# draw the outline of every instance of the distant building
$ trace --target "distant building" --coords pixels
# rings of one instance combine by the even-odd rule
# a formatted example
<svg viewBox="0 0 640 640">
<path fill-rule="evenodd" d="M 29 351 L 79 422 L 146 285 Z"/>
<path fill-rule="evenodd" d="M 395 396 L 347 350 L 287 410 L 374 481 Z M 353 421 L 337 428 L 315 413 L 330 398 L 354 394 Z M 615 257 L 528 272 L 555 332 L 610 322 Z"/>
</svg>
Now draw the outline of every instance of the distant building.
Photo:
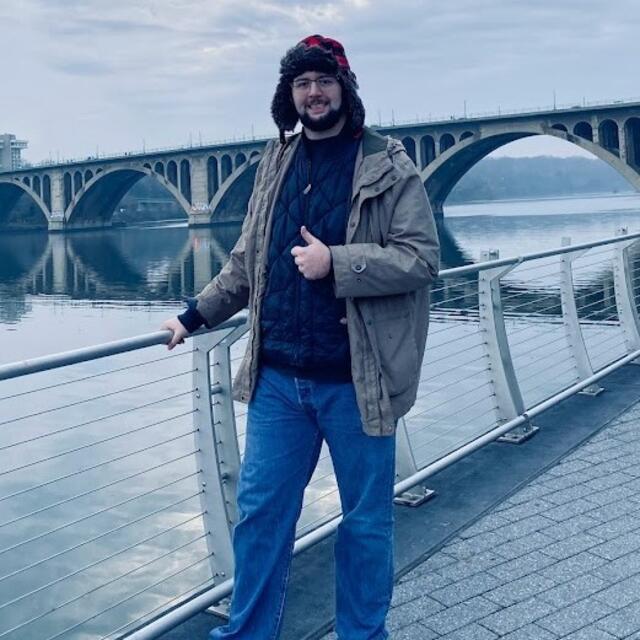
<svg viewBox="0 0 640 640">
<path fill-rule="evenodd" d="M 11 134 L 0 134 L 0 171 L 11 171 L 19 169 L 22 167 L 21 151 L 27 147 L 27 141 L 21 140 L 17 140 L 15 135 Z"/>
</svg>

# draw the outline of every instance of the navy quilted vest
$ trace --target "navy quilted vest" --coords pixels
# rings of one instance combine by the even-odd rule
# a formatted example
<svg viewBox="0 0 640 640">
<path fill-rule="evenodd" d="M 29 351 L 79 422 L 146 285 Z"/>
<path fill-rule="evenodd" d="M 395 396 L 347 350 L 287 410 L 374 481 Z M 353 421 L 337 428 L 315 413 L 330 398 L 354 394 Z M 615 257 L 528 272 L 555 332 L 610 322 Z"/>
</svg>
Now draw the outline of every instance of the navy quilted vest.
<svg viewBox="0 0 640 640">
<path fill-rule="evenodd" d="M 299 272 L 290 251 L 295 245 L 306 246 L 299 233 L 302 225 L 328 246 L 344 244 L 356 157 L 359 141 L 345 132 L 327 140 L 309 141 L 303 136 L 284 181 L 274 209 L 268 256 L 268 283 L 261 311 L 262 350 L 261 362 L 285 368 L 300 375 L 340 380 L 350 379 L 350 359 L 347 326 L 339 321 L 346 316 L 345 301 L 335 298 L 332 273 L 320 280 L 307 280 Z"/>
</svg>

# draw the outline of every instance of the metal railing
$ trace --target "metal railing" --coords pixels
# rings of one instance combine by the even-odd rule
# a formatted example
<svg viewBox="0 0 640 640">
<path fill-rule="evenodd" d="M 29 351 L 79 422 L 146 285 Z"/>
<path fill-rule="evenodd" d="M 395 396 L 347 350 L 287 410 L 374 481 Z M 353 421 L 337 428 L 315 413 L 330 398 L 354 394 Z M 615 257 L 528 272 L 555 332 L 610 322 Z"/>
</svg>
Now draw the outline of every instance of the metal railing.
<svg viewBox="0 0 640 640">
<path fill-rule="evenodd" d="M 198 332 L 180 352 L 160 351 L 170 332 L 162 331 L 91 348 L 0 366 L 0 640 L 76 638 L 114 639 L 125 635 L 136 640 L 151 639 L 229 594 L 232 588 L 231 530 L 237 518 L 235 502 L 237 476 L 243 453 L 246 408 L 231 399 L 231 382 L 246 344 L 246 316 L 239 316 L 209 332 Z M 416 404 L 399 425 L 396 496 L 414 490 L 432 474 L 499 437 L 520 443 L 535 433 L 534 417 L 576 392 L 599 393 L 599 379 L 640 355 L 636 248 L 640 235 L 623 233 L 614 238 L 551 250 L 504 260 L 489 251 L 480 263 L 442 271 L 432 289 L 431 325 Z M 339 499 L 329 456 L 324 450 L 305 496 L 295 549 L 296 554 L 331 534 L 340 522 Z"/>
</svg>

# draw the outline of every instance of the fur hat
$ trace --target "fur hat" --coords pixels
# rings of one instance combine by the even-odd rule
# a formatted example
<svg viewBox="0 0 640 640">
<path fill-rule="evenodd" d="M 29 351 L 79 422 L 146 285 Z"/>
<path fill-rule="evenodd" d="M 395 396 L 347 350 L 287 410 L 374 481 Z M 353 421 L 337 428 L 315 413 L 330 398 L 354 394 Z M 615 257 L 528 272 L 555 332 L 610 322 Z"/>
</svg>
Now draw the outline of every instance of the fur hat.
<svg viewBox="0 0 640 640">
<path fill-rule="evenodd" d="M 285 143 L 285 131 L 293 131 L 299 119 L 292 97 L 291 82 L 298 76 L 307 71 L 315 71 L 334 75 L 341 84 L 344 104 L 347 116 L 347 124 L 355 135 L 359 135 L 364 125 L 365 113 L 364 107 L 357 92 L 358 86 L 355 74 L 351 70 L 342 45 L 338 41 L 318 35 L 314 35 L 306 38 L 287 51 L 280 64 L 280 77 L 271 106 L 271 113 L 280 133 L 280 142 Z"/>
</svg>

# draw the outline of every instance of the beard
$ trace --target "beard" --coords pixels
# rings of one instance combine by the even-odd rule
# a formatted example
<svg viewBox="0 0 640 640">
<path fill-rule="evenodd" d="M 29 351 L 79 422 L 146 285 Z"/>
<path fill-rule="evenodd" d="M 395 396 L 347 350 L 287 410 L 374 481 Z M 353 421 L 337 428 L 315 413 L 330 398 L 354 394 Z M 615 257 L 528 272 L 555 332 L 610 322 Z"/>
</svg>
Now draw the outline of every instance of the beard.
<svg viewBox="0 0 640 640">
<path fill-rule="evenodd" d="M 319 118 L 314 119 L 310 117 L 305 108 L 302 114 L 298 114 L 302 125 L 310 130 L 318 132 L 328 130 L 337 124 L 343 114 L 345 113 L 344 103 L 343 101 L 338 109 L 331 108 L 326 114 Z"/>
</svg>

